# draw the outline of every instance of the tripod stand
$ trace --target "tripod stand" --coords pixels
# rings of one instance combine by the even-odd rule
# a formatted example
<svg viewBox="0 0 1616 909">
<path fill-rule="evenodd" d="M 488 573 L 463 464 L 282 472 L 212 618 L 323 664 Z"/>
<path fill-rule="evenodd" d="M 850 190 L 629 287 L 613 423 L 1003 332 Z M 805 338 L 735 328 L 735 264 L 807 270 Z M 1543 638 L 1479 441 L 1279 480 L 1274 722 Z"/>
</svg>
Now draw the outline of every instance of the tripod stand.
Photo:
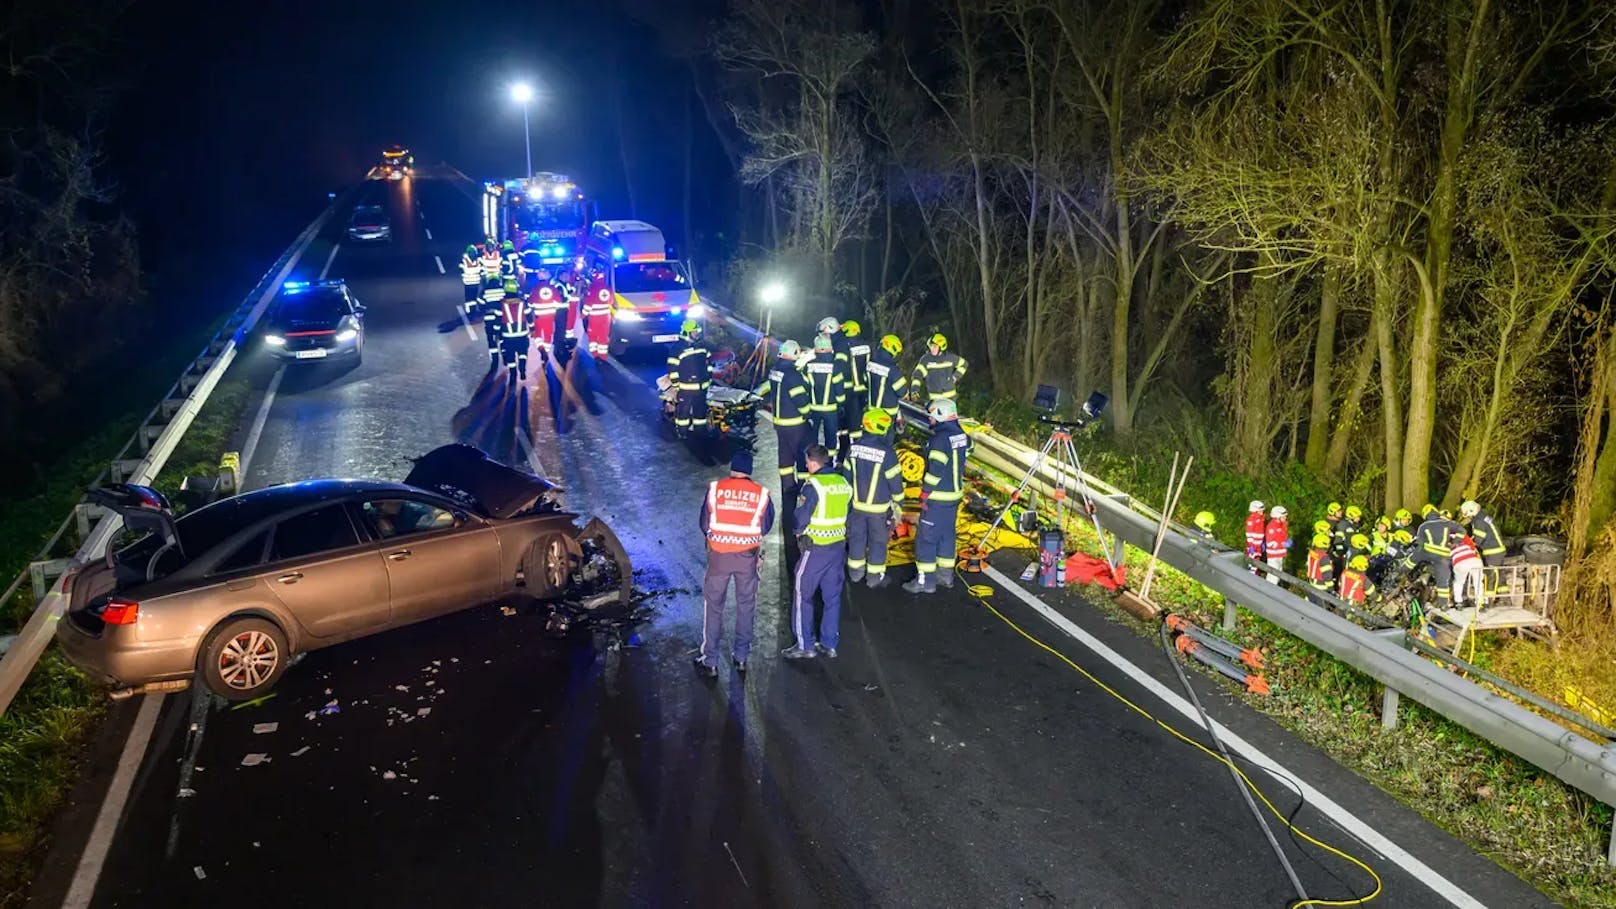
<svg viewBox="0 0 1616 909">
<path fill-rule="evenodd" d="M 1049 437 L 1034 459 L 1007 503 L 977 543 L 975 550 L 979 557 L 985 554 L 985 545 L 1003 523 L 1010 510 L 1030 488 L 1046 463 L 1053 463 L 1054 471 L 1052 497 L 1055 502 L 1055 528 L 1064 533 L 1068 514 L 1081 509 L 1092 522 L 1107 564 L 1115 566 L 1111 552 L 1087 487 L 1082 466 L 1073 443 L 1071 433 L 1073 429 L 1081 428 L 1087 423 L 1080 421 L 1068 422 L 1043 416 L 1040 421 L 1052 424 L 1053 428 Z M 1081 505 L 1071 503 L 1067 485 L 1068 476 L 1074 477 Z"/>
</svg>

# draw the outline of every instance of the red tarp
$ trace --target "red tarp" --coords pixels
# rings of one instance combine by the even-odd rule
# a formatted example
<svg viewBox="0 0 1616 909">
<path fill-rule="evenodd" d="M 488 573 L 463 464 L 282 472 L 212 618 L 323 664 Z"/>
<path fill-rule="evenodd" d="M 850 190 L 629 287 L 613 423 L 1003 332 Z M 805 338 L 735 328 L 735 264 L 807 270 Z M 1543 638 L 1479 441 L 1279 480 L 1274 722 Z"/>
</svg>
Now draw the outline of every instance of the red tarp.
<svg viewBox="0 0 1616 909">
<path fill-rule="evenodd" d="M 1094 583 L 1114 592 L 1125 580 L 1126 566 L 1118 566 L 1114 573 L 1110 565 L 1104 559 L 1079 552 L 1071 555 L 1066 562 L 1066 578 L 1069 583 L 1087 584 Z"/>
</svg>

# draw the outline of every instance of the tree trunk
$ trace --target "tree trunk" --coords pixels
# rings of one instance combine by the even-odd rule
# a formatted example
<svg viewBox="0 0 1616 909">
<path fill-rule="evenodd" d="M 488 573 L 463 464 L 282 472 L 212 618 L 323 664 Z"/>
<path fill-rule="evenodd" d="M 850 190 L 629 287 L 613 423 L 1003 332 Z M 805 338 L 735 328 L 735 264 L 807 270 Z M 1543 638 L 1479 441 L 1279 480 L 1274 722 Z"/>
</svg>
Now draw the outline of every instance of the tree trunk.
<svg viewBox="0 0 1616 909">
<path fill-rule="evenodd" d="M 975 201 L 976 231 L 976 261 L 983 312 L 983 323 L 986 333 L 983 344 L 987 361 L 987 373 L 996 385 L 1001 381 L 996 353 L 998 330 L 993 270 L 989 253 L 988 212 L 990 203 L 986 197 L 985 179 L 980 155 L 973 148 L 971 155 Z"/>
<path fill-rule="evenodd" d="M 1435 426 L 1436 373 L 1438 357 L 1437 318 L 1440 308 L 1440 298 L 1422 261 L 1410 254 L 1408 259 L 1417 279 L 1414 341 L 1408 354 L 1409 386 L 1410 400 L 1400 469 L 1402 478 L 1400 496 L 1402 506 L 1415 510 L 1428 501 L 1430 458 Z"/>
<path fill-rule="evenodd" d="M 892 194 L 888 185 L 888 191 L 882 193 L 885 219 L 884 241 L 877 293 L 884 293 L 890 289 L 889 280 L 894 238 L 894 232 Z"/>
<path fill-rule="evenodd" d="M 1383 507 L 1387 513 L 1403 506 L 1404 492 L 1402 487 L 1403 467 L 1402 459 L 1404 446 L 1402 408 L 1396 373 L 1397 360 L 1392 330 L 1394 322 L 1394 287 L 1391 281 L 1389 252 L 1379 252 L 1375 278 L 1375 309 L 1372 319 L 1374 327 L 1382 395 L 1381 409 L 1384 432 L 1386 484 Z"/>
<path fill-rule="evenodd" d="M 1255 277 L 1240 307 L 1250 321 L 1244 351 L 1237 351 L 1234 356 L 1245 361 L 1233 403 L 1237 409 L 1234 459 L 1238 468 L 1250 472 L 1265 465 L 1272 459 L 1267 444 L 1270 434 L 1276 373 L 1276 347 L 1278 292 L 1277 278 Z"/>
<path fill-rule="evenodd" d="M 1336 264 L 1328 263 L 1325 267 L 1321 284 L 1319 321 L 1314 346 L 1311 397 L 1308 421 L 1308 434 L 1304 462 L 1313 471 L 1322 472 L 1325 466 L 1330 439 L 1329 428 L 1333 393 L 1335 344 L 1340 288 L 1340 270 Z M 1362 384 L 1355 378 L 1355 383 Z"/>
<path fill-rule="evenodd" d="M 1353 441 L 1359 433 L 1358 420 L 1361 413 L 1362 402 L 1368 388 L 1378 349 L 1378 329 L 1373 315 L 1369 328 L 1354 359 L 1348 392 L 1337 414 L 1322 472 L 1325 477 L 1333 481 L 1341 479 Z"/>
</svg>

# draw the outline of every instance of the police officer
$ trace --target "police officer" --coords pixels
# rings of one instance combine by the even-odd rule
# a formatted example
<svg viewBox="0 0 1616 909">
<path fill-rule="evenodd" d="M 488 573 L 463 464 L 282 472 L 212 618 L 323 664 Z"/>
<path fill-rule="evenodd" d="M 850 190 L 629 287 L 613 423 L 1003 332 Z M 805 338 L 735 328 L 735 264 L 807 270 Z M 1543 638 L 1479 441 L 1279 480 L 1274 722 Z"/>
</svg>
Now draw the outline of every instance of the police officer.
<svg viewBox="0 0 1616 909">
<path fill-rule="evenodd" d="M 871 408 L 865 411 L 861 423 L 864 435 L 851 445 L 845 472 L 850 479 L 854 494 L 848 525 L 848 548 L 847 564 L 851 580 L 855 583 L 868 577 L 868 586 L 876 589 L 891 583 L 885 574 L 888 544 L 892 530 L 901 514 L 904 486 L 896 454 L 887 440 L 891 430 L 891 418 L 883 409 Z"/>
<path fill-rule="evenodd" d="M 505 296 L 501 305 L 501 341 L 502 361 L 508 372 L 507 381 L 512 384 L 526 381 L 530 343 L 531 317 L 530 303 L 521 297 L 516 278 L 505 278 Z"/>
<path fill-rule="evenodd" d="M 752 479 L 753 456 L 750 450 L 738 449 L 731 458 L 729 477 L 710 482 L 700 514 L 700 525 L 707 544 L 707 564 L 703 582 L 704 605 L 702 643 L 695 661 L 698 671 L 709 677 L 717 677 L 716 659 L 721 634 L 724 606 L 732 581 L 735 589 L 736 613 L 732 655 L 736 671 L 745 673 L 752 642 L 764 539 L 772 528 L 775 517 L 774 503 L 766 490 Z"/>
<path fill-rule="evenodd" d="M 902 373 L 897 361 L 903 350 L 903 344 L 896 335 L 888 334 L 880 340 L 879 349 L 873 353 L 866 366 L 868 407 L 883 409 L 891 418 L 886 441 L 891 442 L 893 429 L 899 423 L 899 404 L 908 386 L 908 380 Z"/>
<path fill-rule="evenodd" d="M 1467 500 L 1460 505 L 1459 513 L 1461 520 L 1469 525 L 1471 537 L 1485 567 L 1492 570 L 1483 572 L 1487 595 L 1502 593 L 1505 586 L 1498 568 L 1502 566 L 1506 551 L 1504 539 L 1492 518 L 1484 512 L 1475 500 Z"/>
<path fill-rule="evenodd" d="M 801 353 L 800 345 L 795 340 L 786 340 L 779 346 L 779 356 L 763 383 L 754 389 L 754 393 L 765 398 L 769 405 L 777 439 L 777 454 L 783 500 L 795 499 L 804 450 L 809 446 L 809 428 L 806 417 L 809 395 L 806 381 L 795 364 Z"/>
<path fill-rule="evenodd" d="M 948 339 L 939 333 L 933 335 L 929 341 L 927 354 L 923 355 L 913 372 L 912 379 L 916 390 L 924 390 L 928 402 L 940 399 L 952 399 L 956 394 L 958 381 L 965 375 L 968 365 L 964 358 L 947 352 Z"/>
<path fill-rule="evenodd" d="M 846 400 L 845 371 L 845 360 L 837 359 L 830 336 L 821 333 L 813 339 L 814 356 L 803 368 L 810 392 L 808 408 L 813 441 L 821 441 L 828 448 L 835 449 L 838 445 L 838 434 L 840 427 L 840 412 Z"/>
<path fill-rule="evenodd" d="M 964 492 L 964 473 L 971 441 L 958 422 L 956 405 L 951 399 L 939 398 L 928 404 L 928 413 L 932 426 L 932 434 L 927 446 L 926 469 L 921 488 L 921 515 L 914 546 L 917 577 L 903 588 L 910 593 L 934 593 L 938 586 L 953 587 L 956 556 L 956 527 L 958 508 Z"/>
<path fill-rule="evenodd" d="M 793 522 L 798 531 L 799 556 L 794 573 L 793 626 L 796 642 L 781 653 L 787 659 L 813 658 L 818 652 L 834 659 L 839 638 L 840 603 L 844 580 L 847 525 L 853 490 L 847 479 L 831 469 L 832 455 L 826 447 L 813 444 L 806 453 L 807 474 L 799 488 Z M 823 613 L 815 631 L 813 599 L 816 592 L 823 598 Z"/>
<path fill-rule="evenodd" d="M 468 322 L 476 315 L 481 299 L 482 277 L 480 254 L 475 244 L 467 246 L 460 262 L 460 273 L 462 278 L 464 297 L 463 310 Z"/>
<path fill-rule="evenodd" d="M 710 353 L 701 339 L 702 331 L 700 323 L 693 319 L 685 319 L 680 330 L 681 343 L 671 350 L 667 360 L 667 375 L 669 386 L 675 390 L 675 413 L 674 420 L 677 434 L 682 438 L 694 431 L 705 431 L 708 423 L 706 392 L 711 383 Z"/>
</svg>

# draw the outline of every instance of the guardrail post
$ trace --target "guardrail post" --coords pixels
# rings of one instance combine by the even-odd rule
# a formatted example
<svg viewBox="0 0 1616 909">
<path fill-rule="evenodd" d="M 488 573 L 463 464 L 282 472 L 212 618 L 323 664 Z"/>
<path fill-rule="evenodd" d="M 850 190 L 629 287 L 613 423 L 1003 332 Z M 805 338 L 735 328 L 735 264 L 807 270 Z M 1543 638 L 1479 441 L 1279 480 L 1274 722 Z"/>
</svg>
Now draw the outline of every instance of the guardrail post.
<svg viewBox="0 0 1616 909">
<path fill-rule="evenodd" d="M 36 603 L 45 596 L 46 588 L 43 562 L 32 562 L 29 566 L 29 572 Z"/>
<path fill-rule="evenodd" d="M 1400 693 L 1390 686 L 1383 686 L 1382 714 L 1381 725 L 1384 730 L 1392 730 L 1397 727 L 1399 720 Z M 1406 650 L 1413 651 L 1407 632 L 1401 629 L 1389 629 L 1372 633 L 1383 637 L 1398 636 L 1400 645 Z"/>
<path fill-rule="evenodd" d="M 1235 630 L 1237 618 L 1238 605 L 1232 600 L 1225 598 L 1224 612 L 1221 629 L 1226 632 Z"/>
<path fill-rule="evenodd" d="M 1613 819 L 1610 840 L 1608 848 L 1607 860 L 1607 864 L 1616 868 L 1616 814 L 1613 814 Z M 1616 808 L 1616 806 L 1611 807 Z"/>
</svg>

